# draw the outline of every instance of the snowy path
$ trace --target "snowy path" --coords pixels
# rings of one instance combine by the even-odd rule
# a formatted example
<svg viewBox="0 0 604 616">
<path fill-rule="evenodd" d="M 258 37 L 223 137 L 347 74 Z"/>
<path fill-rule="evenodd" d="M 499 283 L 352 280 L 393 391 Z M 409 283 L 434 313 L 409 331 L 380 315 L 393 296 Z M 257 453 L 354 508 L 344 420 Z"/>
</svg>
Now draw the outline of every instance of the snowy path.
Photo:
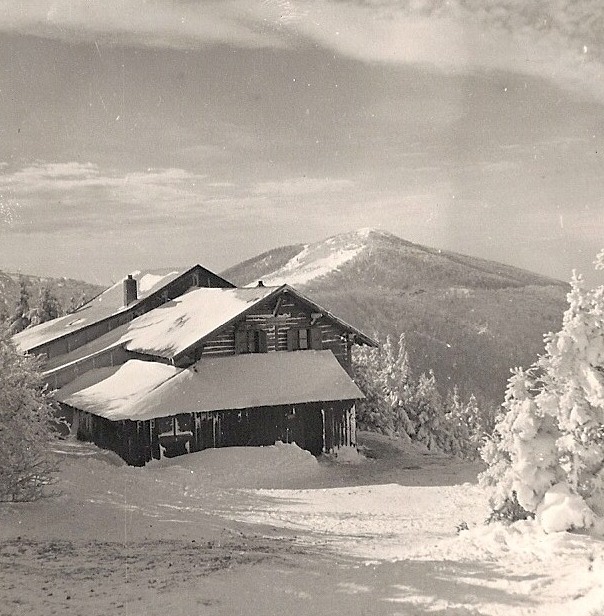
<svg viewBox="0 0 604 616">
<path fill-rule="evenodd" d="M 249 494 L 251 502 L 246 503 L 244 509 L 233 509 L 220 513 L 238 521 L 257 523 L 302 531 L 301 540 L 307 543 L 328 545 L 339 552 L 368 559 L 392 559 L 401 558 L 424 546 L 455 535 L 457 525 L 464 521 L 469 525 L 476 525 L 485 518 L 486 508 L 483 495 L 476 487 L 468 484 L 461 486 L 415 487 L 388 484 L 382 485 L 310 490 L 259 490 Z"/>
<path fill-rule="evenodd" d="M 382 484 L 308 489 L 273 489 L 235 490 L 224 493 L 212 512 L 230 519 L 295 532 L 298 543 L 318 547 L 343 557 L 360 558 L 365 566 L 352 566 L 345 581 L 340 581 L 337 592 L 363 596 L 367 602 L 376 601 L 375 613 L 426 614 L 431 613 L 505 616 L 552 615 L 595 616 L 604 614 L 604 542 L 591 536 L 565 533 L 546 535 L 529 523 L 512 528 L 482 525 L 488 510 L 485 495 L 475 484 L 434 485 L 439 476 L 450 477 L 433 457 L 403 462 L 398 458 L 401 484 L 414 482 L 421 485 Z M 392 465 L 369 468 L 369 472 L 379 476 L 394 477 L 397 469 Z M 346 469 L 349 480 L 355 476 L 362 482 L 368 466 Z M 446 462 L 450 474 L 468 475 L 462 465 L 450 460 Z M 459 534 L 457 528 L 464 521 L 471 530 Z"/>
</svg>

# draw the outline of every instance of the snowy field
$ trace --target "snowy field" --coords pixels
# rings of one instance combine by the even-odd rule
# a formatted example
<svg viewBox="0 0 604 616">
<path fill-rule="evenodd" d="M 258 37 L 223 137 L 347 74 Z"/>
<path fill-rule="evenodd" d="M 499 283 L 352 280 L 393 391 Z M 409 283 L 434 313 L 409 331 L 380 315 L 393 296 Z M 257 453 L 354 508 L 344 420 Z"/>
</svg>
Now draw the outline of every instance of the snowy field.
<svg viewBox="0 0 604 616">
<path fill-rule="evenodd" d="M 0 614 L 184 614 L 315 614 L 590 615 L 604 614 L 604 545 L 601 539 L 585 534 L 539 532 L 531 522 L 508 528 L 482 525 L 487 509 L 484 496 L 474 482 L 479 467 L 431 453 L 378 435 L 364 434 L 361 439 L 366 456 L 317 460 L 294 445 L 213 450 L 154 463 L 141 470 L 124 466 L 114 455 L 86 445 L 65 443 L 59 455 L 63 462 L 59 496 L 37 503 L 0 507 Z M 462 524 L 470 530 L 457 532 Z"/>
</svg>

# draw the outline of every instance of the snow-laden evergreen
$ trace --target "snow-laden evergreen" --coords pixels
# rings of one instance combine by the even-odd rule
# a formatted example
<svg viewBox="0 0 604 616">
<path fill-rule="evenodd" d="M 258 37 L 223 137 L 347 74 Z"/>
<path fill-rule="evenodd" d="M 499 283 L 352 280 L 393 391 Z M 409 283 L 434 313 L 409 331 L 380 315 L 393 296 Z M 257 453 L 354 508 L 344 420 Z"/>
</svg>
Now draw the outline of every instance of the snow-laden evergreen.
<svg viewBox="0 0 604 616">
<path fill-rule="evenodd" d="M 604 284 L 589 290 L 580 276 L 574 274 L 568 298 L 569 306 L 564 315 L 562 330 L 555 334 L 547 334 L 545 341 L 545 353 L 526 371 L 516 370 L 510 380 L 503 407 L 505 412 L 498 421 L 493 437 L 483 450 L 483 457 L 489 466 L 480 479 L 491 491 L 491 503 L 494 511 L 516 511 L 510 517 L 517 517 L 518 510 L 509 507 L 511 502 L 517 502 L 524 511 L 535 515 L 545 530 L 553 531 L 589 527 L 604 513 Z M 596 261 L 596 269 L 604 269 L 604 250 Z"/>
<path fill-rule="evenodd" d="M 486 433 L 491 431 L 493 423 L 491 409 L 479 407 L 475 398 L 471 396 L 467 401 L 463 400 L 456 387 L 443 398 L 432 372 L 422 374 L 416 378 L 411 373 L 404 334 L 396 344 L 388 337 L 377 349 L 364 347 L 355 351 L 354 362 L 355 380 L 367 398 L 358 405 L 357 420 L 360 427 L 414 441 L 422 444 L 432 451 L 439 451 L 475 460 Z"/>
<path fill-rule="evenodd" d="M 40 372 L 38 359 L 18 352 L 6 331 L 0 327 L 0 451 L 2 455 L 2 462 L 0 466 L 0 501 L 22 501 L 35 500 L 43 495 L 44 486 L 52 482 L 56 469 L 55 461 L 49 449 L 55 439 L 57 422 L 47 392 L 42 389 L 43 380 Z"/>
</svg>

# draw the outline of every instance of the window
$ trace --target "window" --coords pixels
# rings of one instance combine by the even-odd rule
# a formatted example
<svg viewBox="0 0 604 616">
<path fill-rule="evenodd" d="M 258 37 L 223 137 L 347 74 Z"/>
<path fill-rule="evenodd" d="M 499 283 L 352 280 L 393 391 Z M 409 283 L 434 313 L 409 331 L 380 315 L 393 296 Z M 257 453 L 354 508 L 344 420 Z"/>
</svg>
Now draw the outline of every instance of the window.
<svg viewBox="0 0 604 616">
<path fill-rule="evenodd" d="M 182 434 L 192 434 L 193 428 L 193 419 L 192 414 L 186 413 L 188 414 L 180 414 L 176 416 L 175 423 L 175 435 Z"/>
<path fill-rule="evenodd" d="M 308 328 L 293 329 L 287 330 L 287 349 L 291 351 L 294 350 L 306 350 L 310 349 L 319 350 L 323 349 L 322 330 L 317 327 Z"/>
<path fill-rule="evenodd" d="M 155 419 L 155 423 L 157 431 L 159 436 L 168 436 L 174 434 L 174 417 L 161 417 Z"/>
<path fill-rule="evenodd" d="M 192 414 L 186 413 L 188 414 L 180 414 L 174 417 L 174 416 L 156 418 L 155 423 L 158 435 L 164 437 L 182 435 L 191 435 L 193 428 L 193 419 Z"/>
<path fill-rule="evenodd" d="M 256 328 L 244 329 L 237 329 L 235 333 L 235 351 L 237 354 L 248 353 L 263 353 L 267 352 L 267 335 L 264 330 Z"/>
</svg>

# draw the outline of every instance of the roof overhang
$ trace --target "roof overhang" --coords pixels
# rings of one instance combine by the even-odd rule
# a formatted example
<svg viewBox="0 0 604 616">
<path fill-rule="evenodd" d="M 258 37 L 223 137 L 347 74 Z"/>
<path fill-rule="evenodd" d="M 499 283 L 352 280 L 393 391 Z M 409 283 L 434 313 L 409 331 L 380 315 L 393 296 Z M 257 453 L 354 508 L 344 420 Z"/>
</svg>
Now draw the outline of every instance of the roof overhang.
<svg viewBox="0 0 604 616">
<path fill-rule="evenodd" d="M 360 399 L 364 396 L 330 351 L 311 351 L 282 352 L 204 358 L 188 369 L 179 369 L 168 365 L 131 359 L 114 371 L 106 371 L 99 380 L 89 373 L 55 393 L 58 400 L 75 408 L 112 420 L 145 420 L 183 413 L 241 409 Z"/>
</svg>

